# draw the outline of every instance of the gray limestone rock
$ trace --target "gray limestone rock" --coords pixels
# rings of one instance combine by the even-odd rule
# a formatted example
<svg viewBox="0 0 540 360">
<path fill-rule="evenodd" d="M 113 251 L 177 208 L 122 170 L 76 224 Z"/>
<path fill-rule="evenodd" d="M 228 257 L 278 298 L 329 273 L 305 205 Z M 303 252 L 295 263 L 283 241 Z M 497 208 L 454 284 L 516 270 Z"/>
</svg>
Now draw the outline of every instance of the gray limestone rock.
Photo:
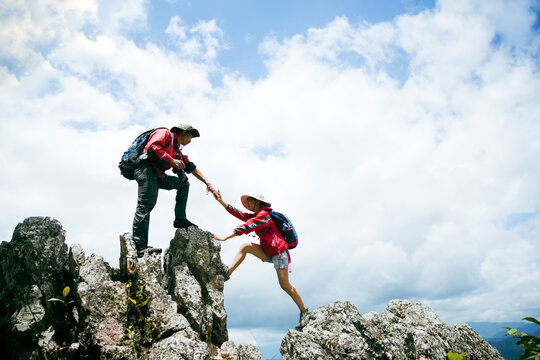
<svg viewBox="0 0 540 360">
<path fill-rule="evenodd" d="M 11 241 L 0 243 L 0 347 L 9 359 L 76 359 L 83 358 L 123 360 L 150 359 L 260 360 L 261 356 L 256 346 L 241 344 L 237 347 L 228 338 L 223 292 L 226 267 L 221 261 L 219 244 L 209 233 L 194 227 L 178 229 L 165 252 L 163 270 L 160 253 L 146 253 L 139 258 L 130 234 L 120 236 L 120 269 L 114 269 L 95 253 L 87 257 L 79 244 L 73 244 L 68 250 L 63 229 L 58 221 L 48 218 L 27 218 L 16 227 Z M 500 354 L 466 324 L 447 325 L 426 305 L 393 299 L 382 314 L 372 312 L 362 316 L 354 305 L 348 302 L 337 302 L 321 306 L 305 318 L 300 329 L 289 330 L 280 347 L 283 359 L 445 359 L 448 352 L 465 353 L 468 360 L 502 360 Z"/>
<path fill-rule="evenodd" d="M 118 281 L 113 281 L 111 277 L 111 268 L 101 257 L 93 254 L 87 258 L 81 257 L 79 252 L 79 259 L 71 258 L 70 263 L 75 263 L 79 270 L 78 276 L 76 276 L 77 282 L 76 292 L 80 309 L 82 320 L 80 324 L 79 343 L 82 348 L 83 353 L 102 354 L 106 347 L 116 346 L 123 335 L 128 316 L 128 293 L 126 285 Z"/>
<path fill-rule="evenodd" d="M 465 352 L 467 360 L 503 360 L 501 355 L 467 325 L 457 325 L 452 327 L 446 324 L 427 305 L 401 300 L 392 300 L 381 315 L 371 312 L 362 317 L 355 306 L 347 302 L 337 302 L 320 307 L 314 311 L 303 321 L 301 330 L 290 330 L 284 338 L 280 349 L 284 359 L 424 359 L 447 359 L 448 352 L 460 353 Z"/>
<path fill-rule="evenodd" d="M 178 229 L 164 256 L 164 264 L 165 280 L 169 293 L 178 304 L 179 310 L 188 320 L 192 328 L 200 334 L 202 340 L 219 346 L 228 339 L 223 294 L 225 267 L 220 258 L 220 246 L 210 233 L 191 226 L 187 229 Z"/>
<path fill-rule="evenodd" d="M 87 257 L 79 244 L 73 244 L 68 250 L 63 229 L 58 221 L 47 218 L 29 218 L 17 226 L 11 241 L 0 243 L 0 335 L 2 352 L 10 359 L 41 359 L 45 358 L 66 359 L 90 358 L 95 359 L 210 359 L 209 342 L 213 330 L 217 339 L 226 338 L 226 315 L 223 306 L 223 279 L 215 276 L 224 267 L 219 258 L 219 248 L 208 242 L 208 234 L 201 231 L 190 232 L 185 240 L 194 254 L 205 254 L 205 258 L 196 256 L 198 279 L 209 283 L 199 283 L 201 306 L 199 315 L 191 309 L 186 314 L 205 326 L 193 328 L 172 297 L 164 279 L 160 254 L 153 253 L 138 257 L 130 233 L 120 237 L 120 269 L 111 268 L 100 256 L 93 254 Z M 179 293 L 190 293 L 182 287 L 189 287 L 189 282 L 177 281 L 174 286 Z M 173 255 L 171 261 L 177 263 Z M 216 303 L 217 309 L 211 308 Z"/>
<path fill-rule="evenodd" d="M 139 300 L 148 301 L 147 305 L 139 306 L 132 304 L 131 324 L 138 324 L 142 330 L 138 330 L 136 335 L 140 337 L 139 343 L 142 343 L 141 356 L 151 356 L 148 358 L 167 358 L 177 356 L 185 358 L 197 357 L 204 358 L 209 356 L 208 345 L 200 340 L 200 334 L 192 328 L 184 315 L 178 312 L 178 305 L 171 297 L 163 285 L 163 273 L 161 269 L 161 257 L 159 253 L 145 253 L 143 257 L 138 257 L 130 234 L 125 234 L 120 238 L 121 246 L 121 277 L 127 279 L 128 283 L 132 283 L 130 298 L 137 300 L 137 293 L 142 295 Z"/>
<path fill-rule="evenodd" d="M 251 344 L 240 344 L 238 347 L 238 360 L 261 360 L 261 356 L 259 351 L 257 347 Z"/>
<path fill-rule="evenodd" d="M 210 347 L 211 351 L 211 360 L 261 360 L 261 356 L 260 352 L 256 346 L 249 344 L 240 344 L 237 348 L 233 341 L 227 341 L 222 344 L 220 348 L 213 346 Z"/>
<path fill-rule="evenodd" d="M 59 350 L 53 340 L 47 340 L 53 333 L 58 340 L 69 341 L 68 318 L 64 305 L 47 301 L 62 294 L 63 289 L 69 283 L 67 246 L 64 242 L 65 233 L 59 222 L 50 218 L 33 217 L 25 220 L 16 227 L 10 242 L 0 243 L 0 334 L 0 347 L 14 358 L 38 358 L 44 354 L 56 354 Z"/>
</svg>

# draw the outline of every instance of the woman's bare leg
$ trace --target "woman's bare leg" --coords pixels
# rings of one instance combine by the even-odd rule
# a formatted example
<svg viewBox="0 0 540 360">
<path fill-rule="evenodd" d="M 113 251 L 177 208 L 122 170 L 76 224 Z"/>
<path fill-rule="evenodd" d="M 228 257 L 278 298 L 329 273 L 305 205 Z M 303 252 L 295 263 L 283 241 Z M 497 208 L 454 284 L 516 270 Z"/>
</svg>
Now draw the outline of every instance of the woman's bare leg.
<svg viewBox="0 0 540 360">
<path fill-rule="evenodd" d="M 281 287 L 286 293 L 290 295 L 300 310 L 300 311 L 305 313 L 306 309 L 300 296 L 296 289 L 290 284 L 289 279 L 288 273 L 288 269 L 276 269 L 277 274 L 279 283 Z"/>
<path fill-rule="evenodd" d="M 245 243 L 241 245 L 239 250 L 233 259 L 232 263 L 229 269 L 227 276 L 229 277 L 238 266 L 242 263 L 245 258 L 246 254 L 250 253 L 255 256 L 264 261 L 266 259 L 266 255 L 260 245 L 253 243 Z"/>
</svg>

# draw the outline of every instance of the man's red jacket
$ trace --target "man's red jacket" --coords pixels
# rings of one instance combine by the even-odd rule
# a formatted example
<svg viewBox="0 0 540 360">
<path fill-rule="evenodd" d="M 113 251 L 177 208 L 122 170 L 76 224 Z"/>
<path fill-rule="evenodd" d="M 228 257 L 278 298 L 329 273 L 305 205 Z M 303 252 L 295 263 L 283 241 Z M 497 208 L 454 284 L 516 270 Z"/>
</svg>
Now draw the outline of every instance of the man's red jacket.
<svg viewBox="0 0 540 360">
<path fill-rule="evenodd" d="M 167 177 L 165 171 L 171 167 L 171 163 L 173 159 L 178 159 L 183 161 L 186 165 L 186 172 L 189 173 L 195 169 L 195 165 L 189 161 L 188 157 L 181 154 L 177 138 L 170 130 L 163 128 L 155 130 L 149 137 L 148 142 L 142 153 L 148 153 L 149 164 L 151 164 L 159 178 L 164 181 Z"/>
</svg>

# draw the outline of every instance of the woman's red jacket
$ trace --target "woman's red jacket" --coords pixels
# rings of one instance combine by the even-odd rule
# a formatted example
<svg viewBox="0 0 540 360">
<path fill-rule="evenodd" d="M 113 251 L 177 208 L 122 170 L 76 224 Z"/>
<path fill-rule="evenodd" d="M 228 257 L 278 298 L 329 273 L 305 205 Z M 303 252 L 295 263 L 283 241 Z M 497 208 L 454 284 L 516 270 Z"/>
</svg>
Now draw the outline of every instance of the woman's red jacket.
<svg viewBox="0 0 540 360">
<path fill-rule="evenodd" d="M 247 213 L 240 211 L 231 205 L 228 205 L 226 209 L 232 215 L 245 222 L 245 223 L 235 228 L 233 232 L 237 235 L 247 234 L 254 231 L 260 239 L 260 244 L 264 252 L 269 256 L 275 256 L 287 251 L 288 246 L 271 217 L 267 211 L 268 210 L 273 210 L 269 207 L 261 208 L 257 214 Z"/>
</svg>

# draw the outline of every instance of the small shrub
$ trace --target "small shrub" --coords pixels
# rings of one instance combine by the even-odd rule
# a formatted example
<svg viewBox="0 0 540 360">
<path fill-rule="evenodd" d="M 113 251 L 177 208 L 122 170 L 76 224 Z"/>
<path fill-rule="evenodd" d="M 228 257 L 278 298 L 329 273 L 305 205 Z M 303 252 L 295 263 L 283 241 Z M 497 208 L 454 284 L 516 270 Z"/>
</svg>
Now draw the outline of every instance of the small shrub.
<svg viewBox="0 0 540 360">
<path fill-rule="evenodd" d="M 502 327 L 508 330 L 506 336 L 511 336 L 518 339 L 517 344 L 521 346 L 524 351 L 520 358 L 521 360 L 525 359 L 532 360 L 540 360 L 540 338 L 536 336 L 525 334 L 527 333 L 518 332 L 516 328 Z M 521 320 L 528 321 L 540 325 L 540 322 L 534 318 L 530 317 L 527 317 Z"/>
<path fill-rule="evenodd" d="M 68 299 L 67 298 L 70 292 L 70 288 L 71 287 L 67 286 L 63 289 L 62 294 L 62 295 L 55 297 L 52 298 L 47 301 L 52 302 L 60 302 L 64 304 L 66 306 L 74 302 L 73 300 L 68 301 Z"/>
<path fill-rule="evenodd" d="M 463 360 L 465 358 L 466 352 L 464 352 L 460 354 L 455 353 L 451 352 L 448 352 L 447 356 L 448 358 L 448 360 Z"/>
</svg>

